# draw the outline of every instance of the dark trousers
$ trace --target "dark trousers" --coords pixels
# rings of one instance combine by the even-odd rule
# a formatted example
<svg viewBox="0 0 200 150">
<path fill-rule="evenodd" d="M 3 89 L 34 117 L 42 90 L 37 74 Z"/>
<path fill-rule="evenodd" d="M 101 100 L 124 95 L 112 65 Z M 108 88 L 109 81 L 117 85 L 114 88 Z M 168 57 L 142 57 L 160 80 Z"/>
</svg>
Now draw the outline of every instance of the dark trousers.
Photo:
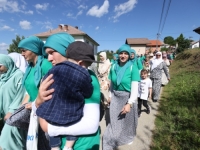
<svg viewBox="0 0 200 150">
<path fill-rule="evenodd" d="M 60 147 L 61 145 L 61 141 L 62 143 L 61 138 L 64 136 L 55 136 L 53 137 L 49 137 L 50 144 L 51 148 L 56 147 Z M 78 137 L 69 135 L 67 137 L 66 135 L 67 141 L 74 141 L 78 139 Z"/>
<path fill-rule="evenodd" d="M 148 111 L 149 107 L 147 103 L 147 100 L 145 100 L 138 98 L 138 111 L 141 111 L 142 103 L 144 107 L 145 107 Z"/>
</svg>

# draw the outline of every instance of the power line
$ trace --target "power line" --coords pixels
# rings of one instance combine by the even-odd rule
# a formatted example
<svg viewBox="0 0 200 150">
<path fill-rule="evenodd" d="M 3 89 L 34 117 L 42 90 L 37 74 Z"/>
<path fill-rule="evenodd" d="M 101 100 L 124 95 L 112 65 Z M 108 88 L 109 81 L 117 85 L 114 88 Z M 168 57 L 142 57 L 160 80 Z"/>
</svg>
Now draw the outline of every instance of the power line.
<svg viewBox="0 0 200 150">
<path fill-rule="evenodd" d="M 165 8 L 165 0 L 163 2 L 163 4 L 161 14 L 161 16 L 158 30 L 156 44 L 156 50 L 158 47 L 158 43 L 157 42 L 163 30 L 166 20 L 170 6 L 171 2 L 171 0 L 169 0 L 168 6 L 167 9 L 167 13 L 166 11 L 165 16 L 163 24 L 162 24 L 163 13 Z M 160 31 L 161 23 L 162 25 L 162 27 Z"/>
<path fill-rule="evenodd" d="M 169 2 L 167 10 L 164 21 L 162 28 L 160 33 L 162 33 L 166 20 L 170 6 L 171 2 L 171 0 L 169 0 Z"/>
<path fill-rule="evenodd" d="M 161 15 L 160 21 L 159 25 L 158 32 L 159 33 L 162 20 L 164 8 L 165 4 L 165 0 L 163 2 L 163 3 Z"/>
</svg>

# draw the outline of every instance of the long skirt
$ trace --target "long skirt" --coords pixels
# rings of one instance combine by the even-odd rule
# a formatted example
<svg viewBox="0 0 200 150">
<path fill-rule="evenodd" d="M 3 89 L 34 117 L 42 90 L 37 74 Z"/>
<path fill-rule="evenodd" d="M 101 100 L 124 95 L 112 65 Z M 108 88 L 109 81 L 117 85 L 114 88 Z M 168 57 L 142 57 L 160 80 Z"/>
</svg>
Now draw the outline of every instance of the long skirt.
<svg viewBox="0 0 200 150">
<path fill-rule="evenodd" d="M 159 100 L 160 96 L 161 85 L 162 83 L 161 79 L 153 78 L 151 78 L 152 82 L 152 99 L 155 100 Z"/>
<path fill-rule="evenodd" d="M 26 149 L 26 145 L 27 131 L 20 129 L 16 127 L 10 126 L 6 124 L 4 124 L 3 130 L 2 130 L 0 138 L 0 146 L 2 149 L 3 150 L 24 150 Z"/>
<path fill-rule="evenodd" d="M 136 130 L 138 122 L 138 115 L 137 108 L 137 104 L 134 104 L 129 113 L 121 115 L 121 111 L 122 109 L 126 104 L 129 98 L 130 94 L 129 92 L 119 91 L 113 91 L 112 96 L 110 107 L 110 122 L 107 127 L 103 136 L 103 150 L 111 150 L 119 146 L 127 144 L 133 142 L 134 138 L 136 134 Z"/>
</svg>

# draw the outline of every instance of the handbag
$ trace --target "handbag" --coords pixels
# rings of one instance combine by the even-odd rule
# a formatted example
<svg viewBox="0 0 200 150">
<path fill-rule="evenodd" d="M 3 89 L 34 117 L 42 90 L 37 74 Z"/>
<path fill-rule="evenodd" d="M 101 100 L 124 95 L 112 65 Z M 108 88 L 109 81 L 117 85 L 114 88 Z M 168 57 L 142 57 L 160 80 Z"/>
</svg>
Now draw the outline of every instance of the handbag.
<svg viewBox="0 0 200 150">
<path fill-rule="evenodd" d="M 32 111 L 30 115 L 30 124 L 28 130 L 26 145 L 26 150 L 37 150 L 38 140 L 38 125 L 39 127 L 38 119 L 38 115 L 37 117 L 35 113 L 32 109 Z"/>
<path fill-rule="evenodd" d="M 6 121 L 6 125 L 7 123 L 8 125 L 17 127 L 21 129 L 28 130 L 29 125 L 30 117 L 31 110 L 25 108 L 25 106 L 27 103 L 23 105 L 16 110 L 14 112 Z"/>
</svg>

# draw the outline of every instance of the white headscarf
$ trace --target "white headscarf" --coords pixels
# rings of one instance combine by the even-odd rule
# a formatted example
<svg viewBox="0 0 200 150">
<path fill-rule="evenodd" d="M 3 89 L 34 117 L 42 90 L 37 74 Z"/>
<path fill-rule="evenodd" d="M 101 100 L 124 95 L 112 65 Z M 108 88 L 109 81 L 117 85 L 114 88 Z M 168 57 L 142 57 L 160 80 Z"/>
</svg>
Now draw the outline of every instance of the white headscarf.
<svg viewBox="0 0 200 150">
<path fill-rule="evenodd" d="M 28 65 L 27 61 L 25 59 L 21 54 L 14 52 L 9 54 L 8 54 L 13 60 L 18 68 L 23 72 L 25 73 L 26 69 Z"/>
<path fill-rule="evenodd" d="M 103 57 L 105 59 L 101 62 L 103 63 L 99 63 L 98 71 L 100 74 L 104 74 L 105 72 L 109 71 L 110 66 L 111 64 L 109 59 L 107 59 L 107 57 L 106 52 L 101 52 L 99 55 Z"/>
<path fill-rule="evenodd" d="M 162 53 L 161 52 L 157 52 L 156 55 L 158 54 L 161 55 L 158 59 L 157 57 L 151 61 L 151 70 L 152 70 L 157 67 L 157 66 L 163 62 L 162 55 Z"/>
</svg>

